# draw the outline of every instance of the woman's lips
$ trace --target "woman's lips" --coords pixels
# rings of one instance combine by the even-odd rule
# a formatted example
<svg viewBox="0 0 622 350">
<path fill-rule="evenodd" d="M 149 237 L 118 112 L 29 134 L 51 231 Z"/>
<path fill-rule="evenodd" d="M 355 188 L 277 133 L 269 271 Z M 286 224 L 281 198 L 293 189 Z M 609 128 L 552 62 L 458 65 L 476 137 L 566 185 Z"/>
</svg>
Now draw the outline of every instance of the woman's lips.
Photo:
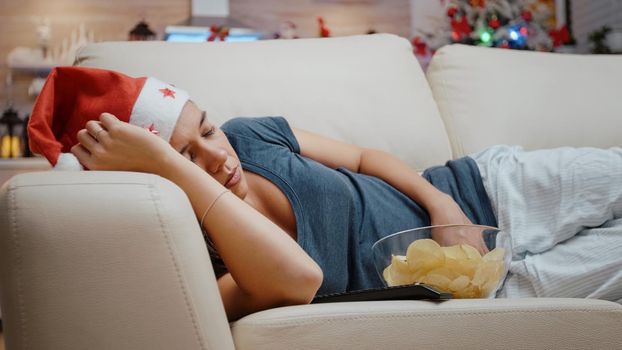
<svg viewBox="0 0 622 350">
<path fill-rule="evenodd" d="M 226 188 L 230 188 L 236 185 L 240 181 L 241 177 L 241 173 L 239 167 L 236 167 L 234 170 L 233 174 L 231 175 L 224 185 Z"/>
</svg>

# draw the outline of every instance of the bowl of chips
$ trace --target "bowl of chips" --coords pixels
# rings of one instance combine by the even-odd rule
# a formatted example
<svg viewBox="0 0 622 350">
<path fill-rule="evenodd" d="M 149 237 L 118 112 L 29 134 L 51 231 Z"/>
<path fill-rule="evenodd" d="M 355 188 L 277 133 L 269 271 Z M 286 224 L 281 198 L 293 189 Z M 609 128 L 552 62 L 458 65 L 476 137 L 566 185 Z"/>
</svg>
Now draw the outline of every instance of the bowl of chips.
<svg viewBox="0 0 622 350">
<path fill-rule="evenodd" d="M 452 293 L 455 298 L 494 298 L 504 281 L 507 274 L 512 255 L 511 241 L 508 234 L 494 227 L 478 225 L 439 225 L 419 228 L 398 232 L 382 238 L 373 244 L 372 249 L 375 268 L 386 286 L 392 286 L 422 283 L 433 287 L 441 291 Z M 467 244 L 458 244 L 442 246 L 434 239 L 446 242 L 445 235 L 452 235 L 452 237 L 481 235 L 487 247 L 495 247 L 483 255 L 475 248 Z"/>
</svg>

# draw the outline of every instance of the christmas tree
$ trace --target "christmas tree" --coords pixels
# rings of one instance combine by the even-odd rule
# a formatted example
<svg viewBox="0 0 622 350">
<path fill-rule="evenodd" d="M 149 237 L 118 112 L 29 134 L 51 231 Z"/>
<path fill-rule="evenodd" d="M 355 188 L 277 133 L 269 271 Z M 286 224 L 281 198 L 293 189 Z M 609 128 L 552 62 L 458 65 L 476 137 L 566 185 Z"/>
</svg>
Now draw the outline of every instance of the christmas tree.
<svg viewBox="0 0 622 350">
<path fill-rule="evenodd" d="M 447 13 L 448 20 L 434 33 L 424 33 L 424 39 L 432 49 L 451 43 L 457 43 L 525 50 L 551 51 L 556 47 L 571 40 L 567 29 L 563 27 L 559 29 L 555 28 L 554 0 L 440 0 L 443 4 L 447 2 Z"/>
</svg>

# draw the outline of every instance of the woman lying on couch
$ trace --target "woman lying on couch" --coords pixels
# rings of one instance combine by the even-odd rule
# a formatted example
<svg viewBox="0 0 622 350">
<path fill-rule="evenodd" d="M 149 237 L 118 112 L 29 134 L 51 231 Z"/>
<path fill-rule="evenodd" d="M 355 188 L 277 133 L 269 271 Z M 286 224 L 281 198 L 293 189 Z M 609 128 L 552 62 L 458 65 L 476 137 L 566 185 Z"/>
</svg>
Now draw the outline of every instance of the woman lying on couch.
<svg viewBox="0 0 622 350">
<path fill-rule="evenodd" d="M 499 295 L 509 297 L 586 297 L 622 301 L 622 149 L 561 149 L 526 152 L 517 147 L 500 146 L 429 169 L 421 176 L 392 155 L 344 143 L 289 126 L 285 119 L 278 117 L 232 119 L 219 127 L 179 89 L 151 78 L 133 78 L 111 71 L 74 67 L 55 68 L 36 103 L 29 126 L 32 150 L 46 156 L 57 169 L 80 168 L 148 172 L 169 179 L 185 192 L 206 235 L 227 315 L 232 320 L 256 311 L 286 305 L 308 303 L 315 295 L 383 286 L 372 265 L 371 246 L 379 238 L 401 230 L 432 225 L 472 223 L 499 227 L 512 235 L 514 254 L 510 275 Z M 495 243 L 485 242 L 480 235 L 466 233 L 452 237 L 433 237 L 442 245 L 467 243 L 485 254 Z"/>
</svg>

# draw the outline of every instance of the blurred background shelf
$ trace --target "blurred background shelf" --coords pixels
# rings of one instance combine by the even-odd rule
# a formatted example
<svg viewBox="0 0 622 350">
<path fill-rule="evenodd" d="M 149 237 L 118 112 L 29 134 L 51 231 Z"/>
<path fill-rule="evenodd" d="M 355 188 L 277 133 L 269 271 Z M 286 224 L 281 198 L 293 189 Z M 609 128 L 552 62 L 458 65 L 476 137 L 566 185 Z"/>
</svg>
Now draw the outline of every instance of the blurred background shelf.
<svg viewBox="0 0 622 350">
<path fill-rule="evenodd" d="M 52 168 L 46 159 L 41 157 L 34 157 L 32 158 L 24 158 L 4 159 L 0 159 L 0 185 L 3 184 L 13 176 L 20 173 L 29 172 L 49 170 Z"/>
</svg>

